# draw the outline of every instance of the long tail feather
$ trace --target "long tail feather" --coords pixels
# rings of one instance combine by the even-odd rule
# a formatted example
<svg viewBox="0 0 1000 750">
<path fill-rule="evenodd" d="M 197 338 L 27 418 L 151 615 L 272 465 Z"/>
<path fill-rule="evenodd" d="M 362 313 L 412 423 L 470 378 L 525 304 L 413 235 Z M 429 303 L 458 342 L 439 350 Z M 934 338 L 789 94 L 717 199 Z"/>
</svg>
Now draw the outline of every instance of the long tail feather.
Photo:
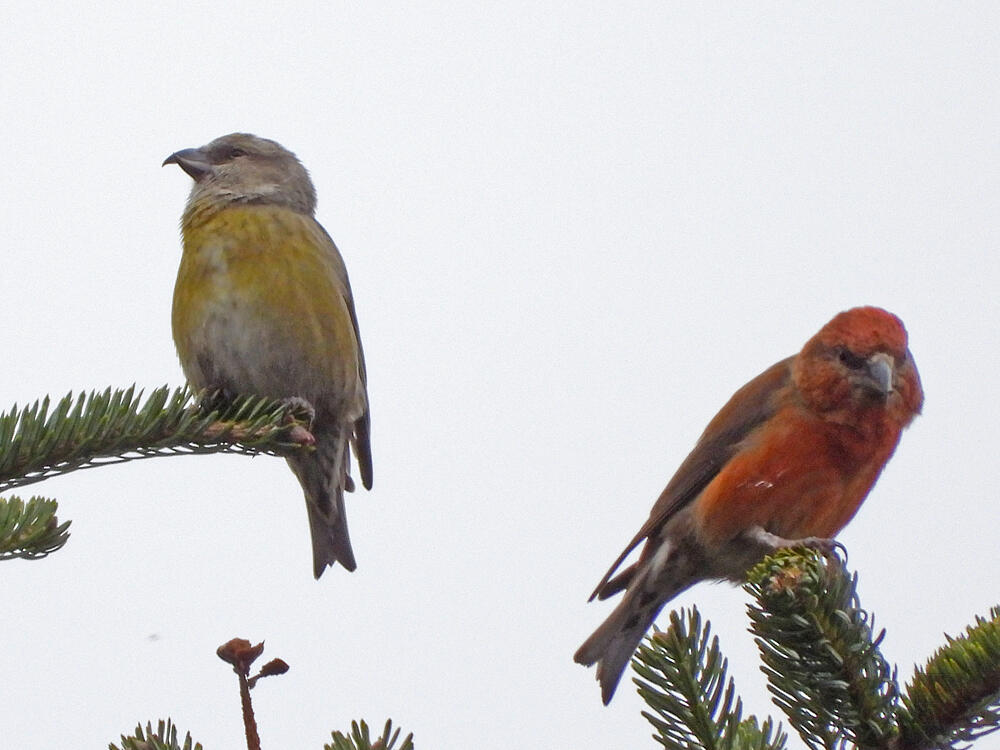
<svg viewBox="0 0 1000 750">
<path fill-rule="evenodd" d="M 690 561 L 685 558 L 683 546 L 679 547 L 668 541 L 663 541 L 657 553 L 630 567 L 625 596 L 608 617 L 574 654 L 575 661 L 586 666 L 597 664 L 596 677 L 600 684 L 603 703 L 609 704 L 625 669 L 644 636 L 665 604 L 699 580 L 691 568 Z"/>
<path fill-rule="evenodd" d="M 349 458 L 349 433 L 343 429 L 333 434 L 314 429 L 316 440 L 316 450 L 313 454 L 288 458 L 288 463 L 298 478 L 305 494 L 313 551 L 314 576 L 318 579 L 327 567 L 339 563 L 350 572 L 357 567 L 349 536 L 343 492 L 354 488 L 347 471 Z"/>
<path fill-rule="evenodd" d="M 663 604 L 658 602 L 655 606 L 636 609 L 633 597 L 627 596 L 605 621 L 584 643 L 575 654 L 574 661 L 587 666 L 597 664 L 596 677 L 600 684 L 603 703 L 608 704 L 612 698 L 627 665 L 646 632 L 653 623 Z"/>
</svg>

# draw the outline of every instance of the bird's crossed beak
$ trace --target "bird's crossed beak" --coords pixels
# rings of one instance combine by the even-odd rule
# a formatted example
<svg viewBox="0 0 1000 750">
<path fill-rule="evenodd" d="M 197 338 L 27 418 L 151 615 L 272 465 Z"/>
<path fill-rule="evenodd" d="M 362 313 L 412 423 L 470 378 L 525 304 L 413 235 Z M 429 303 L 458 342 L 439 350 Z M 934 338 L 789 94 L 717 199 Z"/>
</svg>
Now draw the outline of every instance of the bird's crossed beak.
<svg viewBox="0 0 1000 750">
<path fill-rule="evenodd" d="M 197 181 L 214 172 L 214 168 L 203 151 L 194 147 L 178 151 L 167 157 L 161 166 L 169 164 L 175 164 L 179 166 L 192 178 Z"/>
<path fill-rule="evenodd" d="M 887 354 L 878 352 L 867 359 L 867 373 L 866 384 L 880 396 L 885 399 L 894 389 L 894 363 L 892 357 Z"/>
</svg>

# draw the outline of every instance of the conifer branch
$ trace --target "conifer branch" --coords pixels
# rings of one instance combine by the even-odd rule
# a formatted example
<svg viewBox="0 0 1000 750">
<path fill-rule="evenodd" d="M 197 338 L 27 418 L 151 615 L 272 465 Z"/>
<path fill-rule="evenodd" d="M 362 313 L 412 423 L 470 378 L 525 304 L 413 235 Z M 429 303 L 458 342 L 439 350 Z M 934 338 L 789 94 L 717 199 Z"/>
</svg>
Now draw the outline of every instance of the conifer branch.
<svg viewBox="0 0 1000 750">
<path fill-rule="evenodd" d="M 775 703 L 783 709 L 805 742 L 812 748 L 835 748 L 851 744 L 859 748 L 886 748 L 896 733 L 894 718 L 898 694 L 895 675 L 877 648 L 885 632 L 873 636 L 874 619 L 860 608 L 856 591 L 857 577 L 849 577 L 841 561 L 829 559 L 810 550 L 782 550 L 761 562 L 749 572 L 746 588 L 757 600 L 747 608 Z"/>
<path fill-rule="evenodd" d="M 59 523 L 55 514 L 57 509 L 57 501 L 36 496 L 29 499 L 26 503 L 16 496 L 0 499 L 0 560 L 15 558 L 36 559 L 44 557 L 60 548 L 68 541 L 70 521 Z"/>
<path fill-rule="evenodd" d="M 137 726 L 134 735 L 126 737 L 122 735 L 120 748 L 113 743 L 109 744 L 109 750 L 202 750 L 202 744 L 193 742 L 190 733 L 186 735 L 183 745 L 178 744 L 177 737 L 177 729 L 169 718 L 165 721 L 159 720 L 156 733 L 152 731 L 151 723 L 147 723 L 145 733 L 141 726 Z"/>
<path fill-rule="evenodd" d="M 188 389 L 157 388 L 142 402 L 142 392 L 132 388 L 68 395 L 53 406 L 48 397 L 22 408 L 15 406 L 0 417 L 0 492 L 66 472 L 154 456 L 220 452 L 281 455 L 313 445 L 308 428 L 311 417 L 307 406 L 243 396 L 212 410 L 197 403 L 211 403 L 211 399 L 197 401 Z"/>
<path fill-rule="evenodd" d="M 369 729 L 363 719 L 360 723 L 352 721 L 352 730 L 350 736 L 337 732 L 332 733 L 332 742 L 324 745 L 324 750 L 413 750 L 413 734 L 408 734 L 397 749 L 396 743 L 399 738 L 400 732 L 398 728 L 393 731 L 391 720 L 387 720 L 382 735 L 372 742 Z"/>
<path fill-rule="evenodd" d="M 707 750 L 777 750 L 784 748 L 786 736 L 779 726 L 775 738 L 771 738 L 773 727 L 769 719 L 760 729 L 755 718 L 741 721 L 742 703 L 736 695 L 734 682 L 727 678 L 727 661 L 721 655 L 717 638 L 710 638 L 710 625 L 702 627 L 700 615 L 695 607 L 689 612 L 670 612 L 670 626 L 664 631 L 656 631 L 644 640 L 632 662 L 639 693 L 652 711 L 642 713 L 658 732 L 655 737 L 661 745 L 672 750 L 703 748 Z"/>
<path fill-rule="evenodd" d="M 936 651 L 923 668 L 918 668 L 908 685 L 897 715 L 900 731 L 896 750 L 955 748 L 1000 728 L 1000 607 L 993 607 L 988 619 L 977 616 L 975 624 L 968 627 L 965 634 L 955 638 L 946 636 L 947 644 Z"/>
</svg>

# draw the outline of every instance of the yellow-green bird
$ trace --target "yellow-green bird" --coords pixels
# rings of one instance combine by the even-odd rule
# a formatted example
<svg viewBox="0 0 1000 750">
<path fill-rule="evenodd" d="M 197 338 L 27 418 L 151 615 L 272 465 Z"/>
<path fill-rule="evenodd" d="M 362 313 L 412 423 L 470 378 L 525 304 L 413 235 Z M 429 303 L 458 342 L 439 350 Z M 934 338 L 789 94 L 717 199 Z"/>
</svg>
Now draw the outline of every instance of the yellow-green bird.
<svg viewBox="0 0 1000 750">
<path fill-rule="evenodd" d="M 345 515 L 344 492 L 355 489 L 349 473 L 351 444 L 354 448 L 362 483 L 368 490 L 373 485 L 369 410 L 364 359 L 351 288 L 343 259 L 329 235 L 315 219 L 316 193 L 307 171 L 295 155 L 276 142 L 249 134 L 235 133 L 218 138 L 206 146 L 174 152 L 163 163 L 179 165 L 195 181 L 182 217 L 183 253 L 174 290 L 172 321 L 173 334 L 183 372 L 194 389 L 216 388 L 229 396 L 252 394 L 279 399 L 306 399 L 314 409 L 315 452 L 287 459 L 305 493 L 312 541 L 315 578 L 336 562 L 351 571 L 356 567 Z"/>
</svg>

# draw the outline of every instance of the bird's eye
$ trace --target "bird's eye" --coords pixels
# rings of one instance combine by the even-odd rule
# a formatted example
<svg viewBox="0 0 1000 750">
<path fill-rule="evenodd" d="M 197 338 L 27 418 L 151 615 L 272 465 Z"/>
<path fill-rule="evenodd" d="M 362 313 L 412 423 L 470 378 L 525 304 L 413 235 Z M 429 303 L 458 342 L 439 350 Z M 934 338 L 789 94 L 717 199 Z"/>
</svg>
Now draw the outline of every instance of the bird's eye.
<svg viewBox="0 0 1000 750">
<path fill-rule="evenodd" d="M 238 157 L 247 155 L 246 151 L 242 149 L 237 147 L 232 147 L 227 154 L 227 159 L 234 159 Z"/>
<path fill-rule="evenodd" d="M 837 354 L 839 361 L 850 369 L 862 369 L 865 365 L 865 359 L 844 348 L 839 348 Z"/>
<path fill-rule="evenodd" d="M 245 149 L 235 146 L 220 145 L 212 149 L 210 153 L 210 159 L 213 164 L 221 165 L 231 161 L 239 157 L 249 155 Z"/>
</svg>

